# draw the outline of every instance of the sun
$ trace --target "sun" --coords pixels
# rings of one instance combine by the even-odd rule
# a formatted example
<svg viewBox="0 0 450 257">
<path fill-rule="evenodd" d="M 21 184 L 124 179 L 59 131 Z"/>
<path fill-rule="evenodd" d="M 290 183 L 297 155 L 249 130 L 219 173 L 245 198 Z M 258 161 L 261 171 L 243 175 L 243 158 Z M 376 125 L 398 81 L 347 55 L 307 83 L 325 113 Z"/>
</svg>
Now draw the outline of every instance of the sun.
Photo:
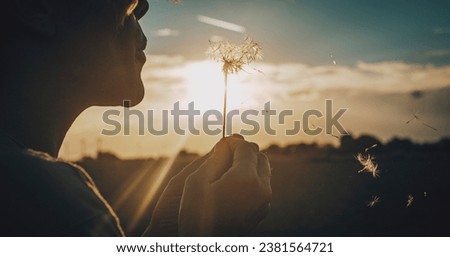
<svg viewBox="0 0 450 257">
<path fill-rule="evenodd" d="M 217 110 L 222 111 L 224 98 L 224 87 L 223 74 L 222 72 L 216 63 L 209 61 L 202 61 L 186 65 L 182 71 L 182 75 L 186 80 L 187 94 L 184 100 L 188 102 L 194 101 L 195 107 L 203 113 L 209 110 Z M 227 105 L 229 110 L 236 109 L 240 109 L 245 107 L 246 102 L 252 95 L 248 87 L 241 84 L 242 78 L 238 74 L 229 75 L 228 92 L 228 101 Z"/>
</svg>

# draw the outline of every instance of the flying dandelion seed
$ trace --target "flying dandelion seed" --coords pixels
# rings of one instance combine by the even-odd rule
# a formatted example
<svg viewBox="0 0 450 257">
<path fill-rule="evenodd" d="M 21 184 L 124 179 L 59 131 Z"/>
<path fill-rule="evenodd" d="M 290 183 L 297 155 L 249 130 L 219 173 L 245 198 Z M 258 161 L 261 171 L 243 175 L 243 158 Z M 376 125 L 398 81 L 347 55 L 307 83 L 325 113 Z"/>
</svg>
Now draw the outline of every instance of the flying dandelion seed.
<svg viewBox="0 0 450 257">
<path fill-rule="evenodd" d="M 426 123 L 418 116 L 418 112 L 415 112 L 413 115 L 413 116 L 410 120 L 406 121 L 406 124 L 410 124 L 412 122 L 416 120 L 421 122 L 422 125 L 427 127 L 435 131 L 439 131 L 437 129 L 430 125 Z"/>
<path fill-rule="evenodd" d="M 380 170 L 377 169 L 378 165 L 375 165 L 374 170 L 370 173 L 372 173 L 373 178 L 378 178 L 380 177 L 379 172 L 380 174 Z"/>
<path fill-rule="evenodd" d="M 410 124 L 412 121 L 417 120 L 421 120 L 418 115 L 419 113 L 417 110 L 414 114 L 413 112 L 413 118 L 409 119 L 411 120 L 406 121 L 406 124 Z"/>
<path fill-rule="evenodd" d="M 207 54 L 211 59 L 221 63 L 223 63 L 222 70 L 224 77 L 225 86 L 224 91 L 224 99 L 223 122 L 223 127 L 222 136 L 225 137 L 226 120 L 227 102 L 227 97 L 228 75 L 236 73 L 243 70 L 244 65 L 250 64 L 252 62 L 259 59 L 262 59 L 262 49 L 260 45 L 252 40 L 252 39 L 248 37 L 240 44 L 234 44 L 227 41 L 211 42 L 210 40 L 210 45 L 207 51 Z"/>
<path fill-rule="evenodd" d="M 408 197 L 406 207 L 410 207 L 412 204 L 414 200 L 414 197 L 412 195 L 408 195 Z"/>
<path fill-rule="evenodd" d="M 380 201 L 380 197 L 376 196 L 372 196 L 371 202 L 370 200 L 367 205 L 367 206 L 371 208 L 378 204 Z"/>
<path fill-rule="evenodd" d="M 427 192 L 424 192 L 424 197 L 427 197 Z"/>
<path fill-rule="evenodd" d="M 411 119 L 407 121 L 406 120 L 406 124 L 409 124 L 413 121 L 417 119 L 417 120 L 421 120 L 417 117 L 419 116 L 413 115 L 415 116 Z"/>
<path fill-rule="evenodd" d="M 365 148 L 365 153 L 366 153 L 370 150 L 377 147 L 378 145 L 379 144 L 375 144 L 367 148 Z"/>
<path fill-rule="evenodd" d="M 341 139 L 342 137 L 346 135 L 351 135 L 347 133 L 344 133 L 339 135 L 331 134 L 326 134 L 333 137 L 337 139 Z M 314 129 L 314 126 L 313 127 Z"/>
<path fill-rule="evenodd" d="M 422 125 L 423 125 L 437 132 L 438 130 L 435 128 L 423 122 L 422 121 Z"/>
<path fill-rule="evenodd" d="M 363 167 L 362 169 L 357 172 L 359 173 L 366 172 L 371 173 L 374 178 L 378 178 L 379 176 L 380 170 L 378 170 L 378 164 L 374 162 L 375 157 L 374 156 L 369 154 L 365 155 L 361 153 L 358 153 L 355 157 L 358 161 Z"/>
<path fill-rule="evenodd" d="M 332 61 L 333 65 L 337 65 L 336 59 L 335 58 L 332 52 L 331 51 L 329 55 Z"/>
<path fill-rule="evenodd" d="M 265 75 L 265 73 L 261 70 L 254 68 L 252 69 L 254 70 L 261 74 Z"/>
</svg>

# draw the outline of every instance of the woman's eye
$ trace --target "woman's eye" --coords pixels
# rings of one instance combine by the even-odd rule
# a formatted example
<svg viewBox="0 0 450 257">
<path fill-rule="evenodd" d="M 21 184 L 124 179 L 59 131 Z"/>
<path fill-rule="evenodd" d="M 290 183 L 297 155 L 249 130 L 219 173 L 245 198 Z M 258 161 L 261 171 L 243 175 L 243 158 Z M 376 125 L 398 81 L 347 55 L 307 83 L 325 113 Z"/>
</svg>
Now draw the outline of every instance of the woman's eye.
<svg viewBox="0 0 450 257">
<path fill-rule="evenodd" d="M 131 16 L 138 5 L 139 4 L 139 0 L 132 0 L 132 1 L 129 5 L 127 10 L 126 13 L 127 16 Z"/>
</svg>

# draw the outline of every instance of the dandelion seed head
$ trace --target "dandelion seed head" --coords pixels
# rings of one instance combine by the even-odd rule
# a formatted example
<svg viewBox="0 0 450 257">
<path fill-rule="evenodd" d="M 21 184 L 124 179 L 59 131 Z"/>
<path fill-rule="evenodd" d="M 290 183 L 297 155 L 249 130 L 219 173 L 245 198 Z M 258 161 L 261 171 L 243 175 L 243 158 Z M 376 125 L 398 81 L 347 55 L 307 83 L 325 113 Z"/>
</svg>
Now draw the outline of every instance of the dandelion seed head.
<svg viewBox="0 0 450 257">
<path fill-rule="evenodd" d="M 263 57 L 262 49 L 260 45 L 252 40 L 252 39 L 248 37 L 240 44 L 234 44 L 227 41 L 211 42 L 210 40 L 210 46 L 207 51 L 207 55 L 213 60 L 223 63 L 223 72 L 226 74 L 237 73 L 243 69 L 244 65 L 250 64 L 250 63 Z"/>
</svg>

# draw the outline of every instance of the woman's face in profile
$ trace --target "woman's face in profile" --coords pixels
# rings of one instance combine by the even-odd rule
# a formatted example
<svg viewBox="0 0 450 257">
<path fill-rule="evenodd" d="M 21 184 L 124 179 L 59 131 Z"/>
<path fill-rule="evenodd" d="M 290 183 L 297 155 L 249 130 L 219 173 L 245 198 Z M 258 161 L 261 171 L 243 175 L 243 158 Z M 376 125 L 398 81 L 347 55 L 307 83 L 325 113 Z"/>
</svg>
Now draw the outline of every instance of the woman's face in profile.
<svg viewBox="0 0 450 257">
<path fill-rule="evenodd" d="M 147 0 L 125 0 L 125 8 L 118 9 L 123 13 L 119 13 L 119 21 L 120 21 L 117 33 L 117 41 L 118 45 L 116 45 L 118 52 L 124 56 L 119 56 L 118 64 L 122 66 L 125 72 L 124 77 L 129 77 L 121 85 L 117 85 L 119 89 L 120 100 L 123 100 L 125 96 L 130 95 L 126 100 L 131 100 L 131 104 L 137 104 L 142 100 L 144 93 L 141 77 L 142 68 L 146 60 L 144 50 L 147 44 L 147 40 L 138 22 L 147 12 L 149 8 Z M 122 81 L 120 77 L 118 81 Z"/>
<path fill-rule="evenodd" d="M 141 74 L 142 68 L 146 60 L 144 49 L 146 48 L 147 40 L 139 24 L 139 20 L 145 15 L 149 8 L 147 0 L 109 0 L 113 2 L 94 14 L 90 14 L 81 27 L 75 28 L 73 38 L 73 47 L 77 48 L 72 57 L 77 70 L 81 71 L 81 75 L 85 80 L 84 84 L 89 84 L 92 101 L 92 105 L 122 105 L 124 100 L 129 100 L 133 106 L 138 104 L 144 96 L 144 89 Z"/>
</svg>

